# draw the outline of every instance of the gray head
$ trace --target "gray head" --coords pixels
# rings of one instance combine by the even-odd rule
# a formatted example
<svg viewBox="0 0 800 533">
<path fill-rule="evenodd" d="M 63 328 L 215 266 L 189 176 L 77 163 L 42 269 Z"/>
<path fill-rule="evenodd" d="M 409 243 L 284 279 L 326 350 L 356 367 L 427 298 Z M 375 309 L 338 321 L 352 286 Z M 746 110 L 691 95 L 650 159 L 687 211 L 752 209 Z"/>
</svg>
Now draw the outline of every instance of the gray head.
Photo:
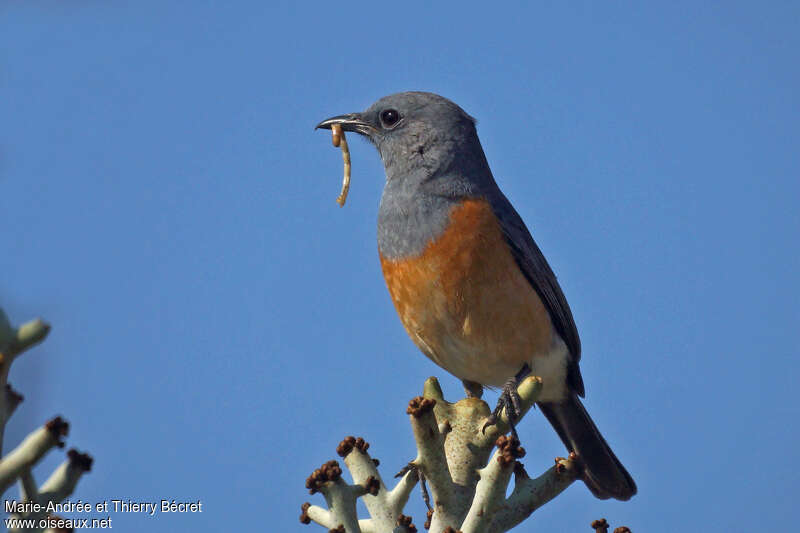
<svg viewBox="0 0 800 533">
<path fill-rule="evenodd" d="M 330 129 L 333 124 L 340 124 L 343 130 L 358 133 L 368 138 L 377 148 L 383 161 L 387 178 L 378 215 L 378 243 L 381 254 L 389 258 L 399 258 L 417 254 L 446 227 L 450 211 L 465 197 L 483 197 L 491 202 L 504 200 L 492 177 L 476 132 L 475 120 L 450 100 L 431 93 L 419 92 L 405 92 L 383 97 L 363 112 L 336 116 L 322 122 L 316 127 Z"/>
<path fill-rule="evenodd" d="M 477 134 L 474 119 L 453 102 L 436 94 L 423 92 L 404 92 L 383 97 L 363 112 L 336 116 L 322 122 L 316 127 L 329 129 L 334 124 L 340 124 L 343 130 L 359 133 L 367 138 L 377 147 L 384 164 L 388 181 L 397 178 L 419 181 L 454 173 L 463 175 L 465 170 L 473 170 L 467 174 L 476 177 L 489 171 Z"/>
</svg>

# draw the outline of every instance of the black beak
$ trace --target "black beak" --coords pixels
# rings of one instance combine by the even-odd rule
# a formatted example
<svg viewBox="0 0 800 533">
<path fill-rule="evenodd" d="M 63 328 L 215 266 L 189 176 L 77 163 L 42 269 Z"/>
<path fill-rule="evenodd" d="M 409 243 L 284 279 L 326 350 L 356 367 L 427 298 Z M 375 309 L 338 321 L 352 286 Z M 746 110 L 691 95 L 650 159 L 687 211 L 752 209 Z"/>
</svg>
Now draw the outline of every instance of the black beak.
<svg viewBox="0 0 800 533">
<path fill-rule="evenodd" d="M 314 129 L 331 129 L 331 126 L 337 124 L 341 125 L 343 131 L 354 132 L 364 135 L 369 135 L 375 130 L 370 124 L 363 120 L 361 113 L 350 113 L 329 118 L 319 123 Z"/>
</svg>

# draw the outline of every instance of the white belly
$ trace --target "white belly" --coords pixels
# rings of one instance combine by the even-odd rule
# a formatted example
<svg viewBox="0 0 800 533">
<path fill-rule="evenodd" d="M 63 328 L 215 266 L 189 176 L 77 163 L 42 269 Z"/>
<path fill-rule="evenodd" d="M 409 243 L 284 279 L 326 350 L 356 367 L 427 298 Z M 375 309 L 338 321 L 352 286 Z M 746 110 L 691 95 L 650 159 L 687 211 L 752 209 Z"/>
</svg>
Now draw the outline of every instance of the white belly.
<svg viewBox="0 0 800 533">
<path fill-rule="evenodd" d="M 458 378 L 491 387 L 501 387 L 521 370 L 522 364 L 512 363 L 500 354 L 485 353 L 482 348 L 471 345 L 468 338 L 459 336 L 451 337 L 439 345 L 435 351 L 419 333 L 415 336 L 416 344 L 437 364 Z M 569 353 L 566 343 L 555 333 L 548 351 L 530 354 L 527 363 L 531 369 L 531 375 L 540 377 L 544 385 L 539 397 L 542 402 L 562 401 L 568 393 L 566 382 Z"/>
</svg>

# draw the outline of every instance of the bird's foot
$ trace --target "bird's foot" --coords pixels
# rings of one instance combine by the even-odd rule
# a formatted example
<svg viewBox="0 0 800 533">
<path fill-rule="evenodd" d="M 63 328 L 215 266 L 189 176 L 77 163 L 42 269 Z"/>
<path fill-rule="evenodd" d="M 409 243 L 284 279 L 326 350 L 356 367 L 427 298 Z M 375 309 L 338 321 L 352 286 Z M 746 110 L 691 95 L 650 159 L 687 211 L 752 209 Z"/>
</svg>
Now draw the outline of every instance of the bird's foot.
<svg viewBox="0 0 800 533">
<path fill-rule="evenodd" d="M 505 407 L 511 433 L 513 437 L 519 441 L 515 426 L 515 422 L 519 419 L 521 411 L 521 401 L 516 389 L 518 384 L 515 379 L 511 378 L 504 385 L 496 406 L 494 410 L 485 423 L 481 431 L 485 434 L 486 428 L 497 424 L 498 419 Z"/>
<path fill-rule="evenodd" d="M 481 431 L 485 434 L 486 428 L 496 424 L 504 408 L 505 408 L 511 433 L 513 437 L 519 441 L 515 426 L 516 421 L 520 418 L 522 410 L 521 405 L 521 400 L 517 390 L 519 383 L 532 371 L 526 363 L 521 370 L 504 384 L 496 406 L 493 412 L 488 418 Z"/>
<path fill-rule="evenodd" d="M 421 490 L 422 498 L 428 510 L 432 510 L 430 499 L 426 484 L 425 477 L 422 471 L 418 466 L 411 462 L 410 462 L 400 470 L 395 476 L 395 478 L 401 477 L 410 471 L 414 473 L 419 481 Z"/>
</svg>

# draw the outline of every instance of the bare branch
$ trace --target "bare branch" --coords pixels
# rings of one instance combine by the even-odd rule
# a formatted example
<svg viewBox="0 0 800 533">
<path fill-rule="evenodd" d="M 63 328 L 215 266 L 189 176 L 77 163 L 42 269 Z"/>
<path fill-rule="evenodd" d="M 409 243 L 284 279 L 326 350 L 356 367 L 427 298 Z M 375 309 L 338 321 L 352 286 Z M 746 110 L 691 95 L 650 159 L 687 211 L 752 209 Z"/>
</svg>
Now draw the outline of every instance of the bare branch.
<svg viewBox="0 0 800 533">
<path fill-rule="evenodd" d="M 0 491 L 4 491 L 15 482 L 19 476 L 28 471 L 51 449 L 56 446 L 64 446 L 60 438 L 68 434 L 69 424 L 60 417 L 56 417 L 29 435 L 11 452 L 0 460 Z"/>
<path fill-rule="evenodd" d="M 311 492 L 323 492 L 328 510 L 307 503 L 303 505 L 300 520 L 304 523 L 315 522 L 330 530 L 361 533 L 406 532 L 417 531 L 410 518 L 401 513 L 420 475 L 429 482 L 433 496 L 433 508 L 429 511 L 425 526 L 433 533 L 460 531 L 466 533 L 508 531 L 579 478 L 580 464 L 576 457 L 556 460 L 556 465 L 536 479 L 530 479 L 518 461 L 526 453 L 514 438 L 503 435 L 509 426 L 505 413 L 495 425 L 481 431 L 492 410 L 479 398 L 467 398 L 455 403 L 446 402 L 436 378 L 431 378 L 424 384 L 423 395 L 410 401 L 407 409 L 418 456 L 411 462 L 394 489 L 389 492 L 378 470 L 378 463 L 367 454 L 369 444 L 361 438 L 346 437 L 336 449 L 353 477 L 354 485 L 347 485 L 341 478 L 341 470 L 335 461 L 328 462 L 310 476 L 306 483 Z M 542 386 L 540 378 L 529 377 L 518 386 L 523 415 L 535 403 Z M 370 518 L 357 521 L 355 500 L 363 497 Z M 515 476 L 514 489 L 510 497 L 504 496 L 513 473 Z M 497 448 L 490 461 L 488 456 Z"/>
</svg>

